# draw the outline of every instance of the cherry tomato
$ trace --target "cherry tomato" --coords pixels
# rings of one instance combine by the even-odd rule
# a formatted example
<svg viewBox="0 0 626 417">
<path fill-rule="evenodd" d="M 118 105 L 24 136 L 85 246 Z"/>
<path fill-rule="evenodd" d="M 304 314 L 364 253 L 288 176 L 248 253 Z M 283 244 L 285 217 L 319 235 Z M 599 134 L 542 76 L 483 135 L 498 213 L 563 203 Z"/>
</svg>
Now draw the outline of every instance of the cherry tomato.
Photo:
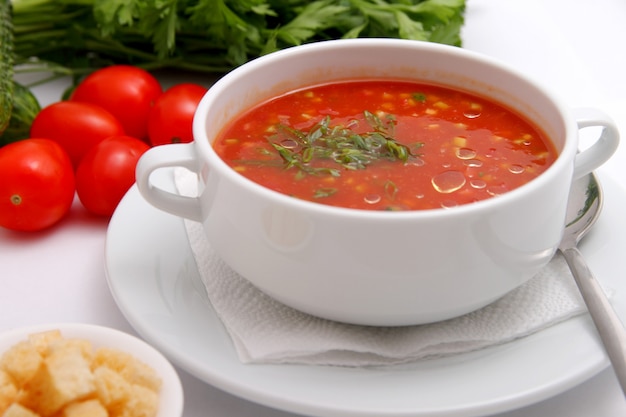
<svg viewBox="0 0 626 417">
<path fill-rule="evenodd" d="M 111 216 L 122 198 L 135 181 L 135 167 L 141 155 L 150 148 L 148 144 L 136 138 L 128 136 L 113 136 L 102 141 L 89 151 L 83 158 L 76 171 L 76 186 L 78 197 L 85 208 L 92 213 L 103 216 Z"/>
<path fill-rule="evenodd" d="M 99 105 L 113 114 L 122 124 L 126 134 L 141 139 L 147 139 L 147 122 L 150 109 L 162 92 L 161 86 L 157 79 L 150 73 L 140 68 L 126 65 L 114 65 L 97 70 L 89 75 L 76 87 L 71 96 L 72 101 L 87 102 Z"/>
<path fill-rule="evenodd" d="M 192 122 L 197 107 L 201 99 L 208 89 L 197 84 L 187 83 L 183 83 L 174 86 L 165 91 L 156 101 L 149 115 L 148 122 L 148 136 L 152 145 L 158 145 L 174 143 L 184 143 L 193 141 L 192 128 Z"/>
<path fill-rule="evenodd" d="M 82 157 L 90 148 L 109 136 L 125 134 L 122 125 L 111 113 L 100 107 L 92 104 L 67 101 L 62 101 L 50 105 L 41 110 L 34 120 L 31 126 L 30 136 L 52 139 L 61 145 L 69 155 L 75 168 Z"/>
<path fill-rule="evenodd" d="M 0 217 L 0 226 L 10 229 L 22 231 L 34 231 L 44 229 L 53 225 L 63 218 L 71 207 L 75 194 L 75 180 L 73 168 L 70 158 L 60 145 L 53 141 L 48 139 L 31 138 L 12 143 L 0 148 Z"/>
</svg>

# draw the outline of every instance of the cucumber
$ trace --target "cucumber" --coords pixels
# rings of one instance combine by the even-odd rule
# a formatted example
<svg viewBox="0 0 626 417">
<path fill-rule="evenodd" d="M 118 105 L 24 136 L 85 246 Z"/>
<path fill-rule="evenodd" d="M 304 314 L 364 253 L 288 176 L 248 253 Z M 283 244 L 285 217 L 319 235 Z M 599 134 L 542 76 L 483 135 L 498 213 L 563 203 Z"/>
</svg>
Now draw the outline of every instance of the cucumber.
<svg viewBox="0 0 626 417">
<path fill-rule="evenodd" d="M 10 0 L 0 0 L 0 134 L 2 134 L 9 124 L 13 105 L 13 67 L 14 63 L 13 48 L 13 30 Z"/>
<path fill-rule="evenodd" d="M 9 123 L 3 134 L 0 135 L 0 146 L 20 140 L 30 137 L 30 127 L 35 117 L 41 109 L 40 103 L 31 91 L 26 87 L 16 82 L 13 82 L 13 100 L 12 111 Z"/>
</svg>

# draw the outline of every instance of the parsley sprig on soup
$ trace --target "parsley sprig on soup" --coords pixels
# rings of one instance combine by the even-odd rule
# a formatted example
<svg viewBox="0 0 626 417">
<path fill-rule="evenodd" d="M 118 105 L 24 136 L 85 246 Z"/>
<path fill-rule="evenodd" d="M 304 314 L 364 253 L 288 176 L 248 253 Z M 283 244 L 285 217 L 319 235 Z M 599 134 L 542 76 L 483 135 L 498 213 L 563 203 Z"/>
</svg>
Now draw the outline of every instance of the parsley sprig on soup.
<svg viewBox="0 0 626 417">
<path fill-rule="evenodd" d="M 490 100 L 462 91 L 441 86 L 393 80 L 356 80 L 314 86 L 288 93 L 259 104 L 235 118 L 222 131 L 212 145 L 222 159 L 240 174 L 266 187 L 293 197 L 339 207 L 375 210 L 415 210 L 453 207 L 486 199 L 512 190 L 528 182 L 546 170 L 557 157 L 557 153 L 550 141 L 541 130 L 512 110 Z"/>
</svg>

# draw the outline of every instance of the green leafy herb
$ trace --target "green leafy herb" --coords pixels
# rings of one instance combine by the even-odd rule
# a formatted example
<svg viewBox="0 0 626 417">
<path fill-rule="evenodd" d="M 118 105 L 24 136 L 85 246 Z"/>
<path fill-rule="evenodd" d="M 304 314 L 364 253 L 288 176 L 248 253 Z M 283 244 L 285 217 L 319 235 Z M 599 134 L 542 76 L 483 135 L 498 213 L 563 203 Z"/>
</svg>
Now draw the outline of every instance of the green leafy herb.
<svg viewBox="0 0 626 417">
<path fill-rule="evenodd" d="M 29 65 L 25 70 L 46 70 L 59 74 L 79 76 L 99 67 L 115 63 L 133 64 L 148 69 L 168 67 L 202 72 L 223 73 L 253 58 L 282 48 L 328 39 L 367 37 L 384 37 L 422 40 L 461 46 L 460 32 L 464 19 L 465 0 L 165 0 L 13 0 L 13 13 L 16 63 Z"/>
<path fill-rule="evenodd" d="M 426 95 L 422 93 L 413 93 L 412 96 L 413 99 L 417 101 L 422 103 L 426 101 Z"/>
<path fill-rule="evenodd" d="M 396 195 L 399 190 L 397 186 L 393 181 L 389 180 L 385 182 L 384 189 L 386 195 L 390 200 L 394 200 Z"/>
<path fill-rule="evenodd" d="M 384 120 L 372 112 L 364 111 L 364 120 L 370 128 L 366 133 L 358 133 L 349 126 L 331 126 L 331 120 L 328 115 L 307 132 L 282 124 L 277 125 L 277 133 L 267 139 L 283 160 L 285 169 L 296 168 L 304 173 L 316 175 L 327 174 L 334 176 L 340 176 L 340 169 L 314 166 L 310 163 L 315 159 L 324 159 L 331 160 L 345 169 L 353 170 L 362 169 L 374 161 L 383 160 L 399 161 L 404 163 L 414 156 L 409 147 L 397 141 L 394 136 L 395 126 L 395 119 L 393 115 L 387 115 Z"/>
<path fill-rule="evenodd" d="M 315 192 L 313 197 L 316 199 L 328 197 L 333 195 L 339 191 L 335 188 L 320 188 L 315 191 Z"/>
</svg>

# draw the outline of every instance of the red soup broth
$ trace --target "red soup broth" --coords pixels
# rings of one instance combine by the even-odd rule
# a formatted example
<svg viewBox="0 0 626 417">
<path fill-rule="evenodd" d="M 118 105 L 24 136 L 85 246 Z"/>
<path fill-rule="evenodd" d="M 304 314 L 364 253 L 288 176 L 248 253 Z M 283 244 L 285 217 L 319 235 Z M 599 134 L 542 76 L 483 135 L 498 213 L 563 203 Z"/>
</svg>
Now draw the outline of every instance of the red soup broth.
<svg viewBox="0 0 626 417">
<path fill-rule="evenodd" d="M 359 80 L 313 86 L 282 95 L 257 105 L 230 121 L 212 145 L 220 157 L 238 173 L 268 188 L 296 198 L 339 207 L 375 210 L 413 210 L 447 208 L 479 201 L 510 191 L 528 182 L 546 170 L 558 155 L 551 142 L 541 130 L 508 108 L 484 98 L 442 86 L 391 80 Z"/>
</svg>

